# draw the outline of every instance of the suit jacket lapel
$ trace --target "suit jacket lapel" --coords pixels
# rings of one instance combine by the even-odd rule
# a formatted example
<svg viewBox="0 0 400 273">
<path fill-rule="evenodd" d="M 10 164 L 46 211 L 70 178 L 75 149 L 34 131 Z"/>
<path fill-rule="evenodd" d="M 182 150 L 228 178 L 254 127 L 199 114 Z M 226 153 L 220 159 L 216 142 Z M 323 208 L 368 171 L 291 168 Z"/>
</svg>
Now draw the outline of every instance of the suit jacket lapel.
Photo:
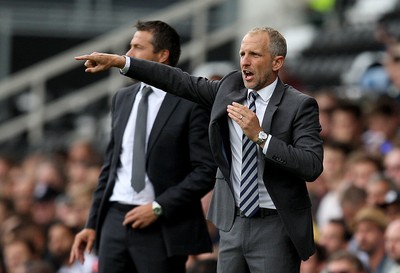
<svg viewBox="0 0 400 273">
<path fill-rule="evenodd" d="M 122 100 L 121 106 L 119 106 L 117 102 L 115 107 L 119 107 L 118 112 L 118 116 L 117 120 L 114 121 L 115 127 L 115 132 L 116 144 L 115 146 L 119 151 L 122 144 L 122 140 L 125 129 L 129 118 L 131 114 L 132 107 L 137 94 L 140 89 L 140 85 L 134 85 L 136 86 L 132 86 L 132 90 L 130 90 Z"/>
<path fill-rule="evenodd" d="M 229 178 L 230 169 L 231 161 L 231 151 L 229 133 L 227 110 L 227 106 L 230 105 L 234 102 L 242 103 L 245 99 L 247 95 L 247 89 L 242 87 L 241 88 L 228 90 L 220 90 L 218 95 L 215 100 L 211 115 L 210 140 L 211 147 L 216 157 L 216 160 L 220 166 L 221 171 L 228 180 Z"/>
<path fill-rule="evenodd" d="M 247 94 L 247 89 L 245 88 L 241 88 L 243 89 L 235 90 L 231 90 L 225 95 L 217 96 L 214 105 L 218 105 L 218 107 L 213 107 L 213 110 L 211 114 L 211 120 L 213 121 L 218 120 L 222 116 L 227 115 L 227 106 L 232 104 L 232 102 L 235 102 L 242 103 L 245 98 L 246 98 Z"/>
<path fill-rule="evenodd" d="M 284 85 L 280 80 L 278 77 L 278 82 L 276 87 L 271 97 L 264 115 L 261 127 L 266 131 L 264 132 L 270 133 L 271 129 L 271 125 L 274 113 L 275 113 L 281 100 L 284 93 L 284 89 L 285 89 Z"/>
<path fill-rule="evenodd" d="M 179 99 L 175 96 L 168 93 L 167 93 L 162 103 L 150 133 L 148 143 L 147 150 L 147 154 L 150 154 L 151 150 L 163 128 L 170 117 L 170 116 L 177 106 L 179 102 Z"/>
</svg>

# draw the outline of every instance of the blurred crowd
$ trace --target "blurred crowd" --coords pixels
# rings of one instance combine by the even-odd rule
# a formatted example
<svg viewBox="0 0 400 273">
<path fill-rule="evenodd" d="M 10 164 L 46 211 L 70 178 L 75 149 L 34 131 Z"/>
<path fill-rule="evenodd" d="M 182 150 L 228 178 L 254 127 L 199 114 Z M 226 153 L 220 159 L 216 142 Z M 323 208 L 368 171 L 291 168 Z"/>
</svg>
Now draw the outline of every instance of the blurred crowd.
<svg viewBox="0 0 400 273">
<path fill-rule="evenodd" d="M 301 273 L 336 273 L 340 272 L 355 273 L 400 273 L 400 103 L 400 37 L 391 34 L 386 23 L 386 18 L 400 18 L 398 11 L 383 16 L 377 25 L 375 38 L 383 44 L 382 59 L 378 66 L 387 81 L 387 85 L 383 92 L 365 92 L 358 100 L 345 95 L 340 95 L 328 89 L 317 90 L 311 94 L 317 99 L 320 109 L 321 135 L 324 141 L 324 171 L 317 181 L 308 184 L 309 193 L 312 200 L 317 251 L 308 261 L 302 263 Z"/>
<path fill-rule="evenodd" d="M 75 234 L 84 227 L 87 216 L 91 203 L 91 197 L 96 185 L 101 165 L 101 158 L 90 142 L 81 140 L 73 143 L 65 151 L 41 152 L 31 153 L 19 162 L 14 162 L 7 156 L 0 157 L 0 232 L 1 260 L 0 273 L 47 272 L 96 272 L 96 259 L 94 255 L 88 256 L 84 269 L 79 265 L 72 266 L 68 264 L 69 253 Z"/>
<path fill-rule="evenodd" d="M 324 141 L 324 171 L 317 181 L 308 183 L 309 194 L 313 204 L 314 221 L 317 252 L 307 261 L 302 263 L 301 273 L 400 273 L 400 44 L 399 37 L 394 37 L 386 30 L 384 17 L 378 26 L 376 38 L 383 44 L 384 51 L 381 66 L 389 80 L 386 92 L 367 94 L 360 99 L 354 100 L 327 88 L 310 92 L 317 100 L 320 108 L 321 136 Z M 97 258 L 95 253 L 88 254 L 84 265 L 68 264 L 69 253 L 75 234 L 84 227 L 91 203 L 91 199 L 101 167 L 102 157 L 90 141 L 80 140 L 71 143 L 64 151 L 32 152 L 17 162 L 7 155 L 0 155 L 0 273 L 97 273 Z M 214 227 L 210 224 L 210 233 L 215 243 L 215 253 L 190 258 L 188 265 L 190 272 L 207 272 L 193 267 L 214 269 L 218 244 L 218 235 Z M 206 214 L 209 195 L 204 198 L 204 209 Z"/>
</svg>

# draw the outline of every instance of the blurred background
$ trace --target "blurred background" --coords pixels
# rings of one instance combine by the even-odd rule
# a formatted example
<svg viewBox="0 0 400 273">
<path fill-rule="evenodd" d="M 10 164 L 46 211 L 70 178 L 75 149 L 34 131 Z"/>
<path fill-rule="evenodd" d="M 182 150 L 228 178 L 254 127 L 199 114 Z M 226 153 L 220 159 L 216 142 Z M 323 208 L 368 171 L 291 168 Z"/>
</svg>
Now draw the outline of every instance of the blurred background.
<svg viewBox="0 0 400 273">
<path fill-rule="evenodd" d="M 238 68 L 238 49 L 242 37 L 252 27 L 261 25 L 275 27 L 284 34 L 288 43 L 288 57 L 281 77 L 305 92 L 330 86 L 339 92 L 344 92 L 353 97 L 360 97 L 362 92 L 385 90 L 388 81 L 381 67 L 385 45 L 377 35 L 379 20 L 387 13 L 395 13 L 399 6 L 397 0 L 300 0 L 296 1 L 218 0 L 191 1 L 187 0 L 156 0 L 152 1 L 122 0 L 0 0 L 0 152 L 12 152 L 16 160 L 33 149 L 62 149 L 76 138 L 87 138 L 97 143 L 100 149 L 107 143 L 108 125 L 108 102 L 115 89 L 127 83 L 115 71 L 94 76 L 83 73 L 82 63 L 74 61 L 73 56 L 80 54 L 101 51 L 124 54 L 134 31 L 133 26 L 138 19 L 158 19 L 163 20 L 175 27 L 181 35 L 184 44 L 182 57 L 179 66 L 186 71 L 194 73 L 205 73 L 199 67 L 209 62 L 227 62 L 233 70 Z M 398 38 L 400 30 L 400 20 L 398 16 L 388 16 L 384 23 L 385 31 Z"/>
<path fill-rule="evenodd" d="M 324 238 L 324 227 L 333 219 L 341 219 L 344 228 L 350 227 L 358 210 L 366 206 L 380 207 L 389 219 L 400 218 L 400 0 L 151 0 L 0 0 L 0 273 L 48 273 L 97 272 L 96 255 L 89 255 L 84 266 L 68 265 L 68 257 L 74 234 L 84 227 L 110 132 L 109 105 L 112 95 L 121 87 L 129 84 L 130 80 L 120 75 L 117 69 L 94 75 L 84 73 L 83 63 L 74 60 L 74 56 L 90 53 L 94 51 L 124 54 L 135 30 L 133 26 L 137 20 L 162 20 L 173 26 L 181 34 L 183 49 L 178 67 L 196 75 L 210 78 L 219 77 L 239 67 L 239 48 L 241 40 L 247 31 L 256 26 L 269 26 L 277 29 L 287 38 L 288 55 L 279 76 L 284 82 L 316 98 L 320 108 L 320 119 L 325 152 L 324 171 L 316 183 L 307 183 L 313 206 L 316 240 L 321 248 L 334 252 Z M 326 260 L 327 254 L 302 267 L 302 273 L 319 273 Z M 346 246 L 355 231 L 351 230 L 343 236 Z M 381 247 L 385 240 L 381 236 L 373 245 Z M 211 228 L 216 249 L 218 245 L 218 236 Z M 217 250 L 211 256 L 211 261 L 215 262 Z"/>
</svg>

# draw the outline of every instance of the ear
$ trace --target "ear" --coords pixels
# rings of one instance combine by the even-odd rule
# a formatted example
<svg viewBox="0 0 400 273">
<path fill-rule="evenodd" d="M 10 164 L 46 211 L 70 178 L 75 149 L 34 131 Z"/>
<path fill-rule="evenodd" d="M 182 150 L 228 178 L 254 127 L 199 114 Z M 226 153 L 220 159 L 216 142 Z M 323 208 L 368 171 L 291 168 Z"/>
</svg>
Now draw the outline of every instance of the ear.
<svg viewBox="0 0 400 273">
<path fill-rule="evenodd" d="M 272 70 L 277 72 L 278 71 L 280 70 L 284 63 L 284 57 L 282 56 L 276 56 L 272 62 Z"/>
<path fill-rule="evenodd" d="M 170 53 L 169 50 L 165 49 L 158 51 L 159 58 L 159 62 L 161 63 L 168 64 L 169 62 L 169 57 Z"/>
</svg>

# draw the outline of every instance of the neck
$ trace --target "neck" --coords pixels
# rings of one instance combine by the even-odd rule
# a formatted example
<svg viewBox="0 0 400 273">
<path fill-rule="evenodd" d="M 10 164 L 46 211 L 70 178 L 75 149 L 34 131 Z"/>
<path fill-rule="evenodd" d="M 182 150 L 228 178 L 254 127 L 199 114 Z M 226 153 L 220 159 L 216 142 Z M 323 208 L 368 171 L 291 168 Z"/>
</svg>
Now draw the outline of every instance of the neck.
<svg viewBox="0 0 400 273">
<path fill-rule="evenodd" d="M 373 253 L 369 253 L 369 264 L 371 271 L 371 272 L 375 272 L 377 268 L 384 258 L 385 256 L 385 250 L 383 245 L 381 244 Z"/>
</svg>

